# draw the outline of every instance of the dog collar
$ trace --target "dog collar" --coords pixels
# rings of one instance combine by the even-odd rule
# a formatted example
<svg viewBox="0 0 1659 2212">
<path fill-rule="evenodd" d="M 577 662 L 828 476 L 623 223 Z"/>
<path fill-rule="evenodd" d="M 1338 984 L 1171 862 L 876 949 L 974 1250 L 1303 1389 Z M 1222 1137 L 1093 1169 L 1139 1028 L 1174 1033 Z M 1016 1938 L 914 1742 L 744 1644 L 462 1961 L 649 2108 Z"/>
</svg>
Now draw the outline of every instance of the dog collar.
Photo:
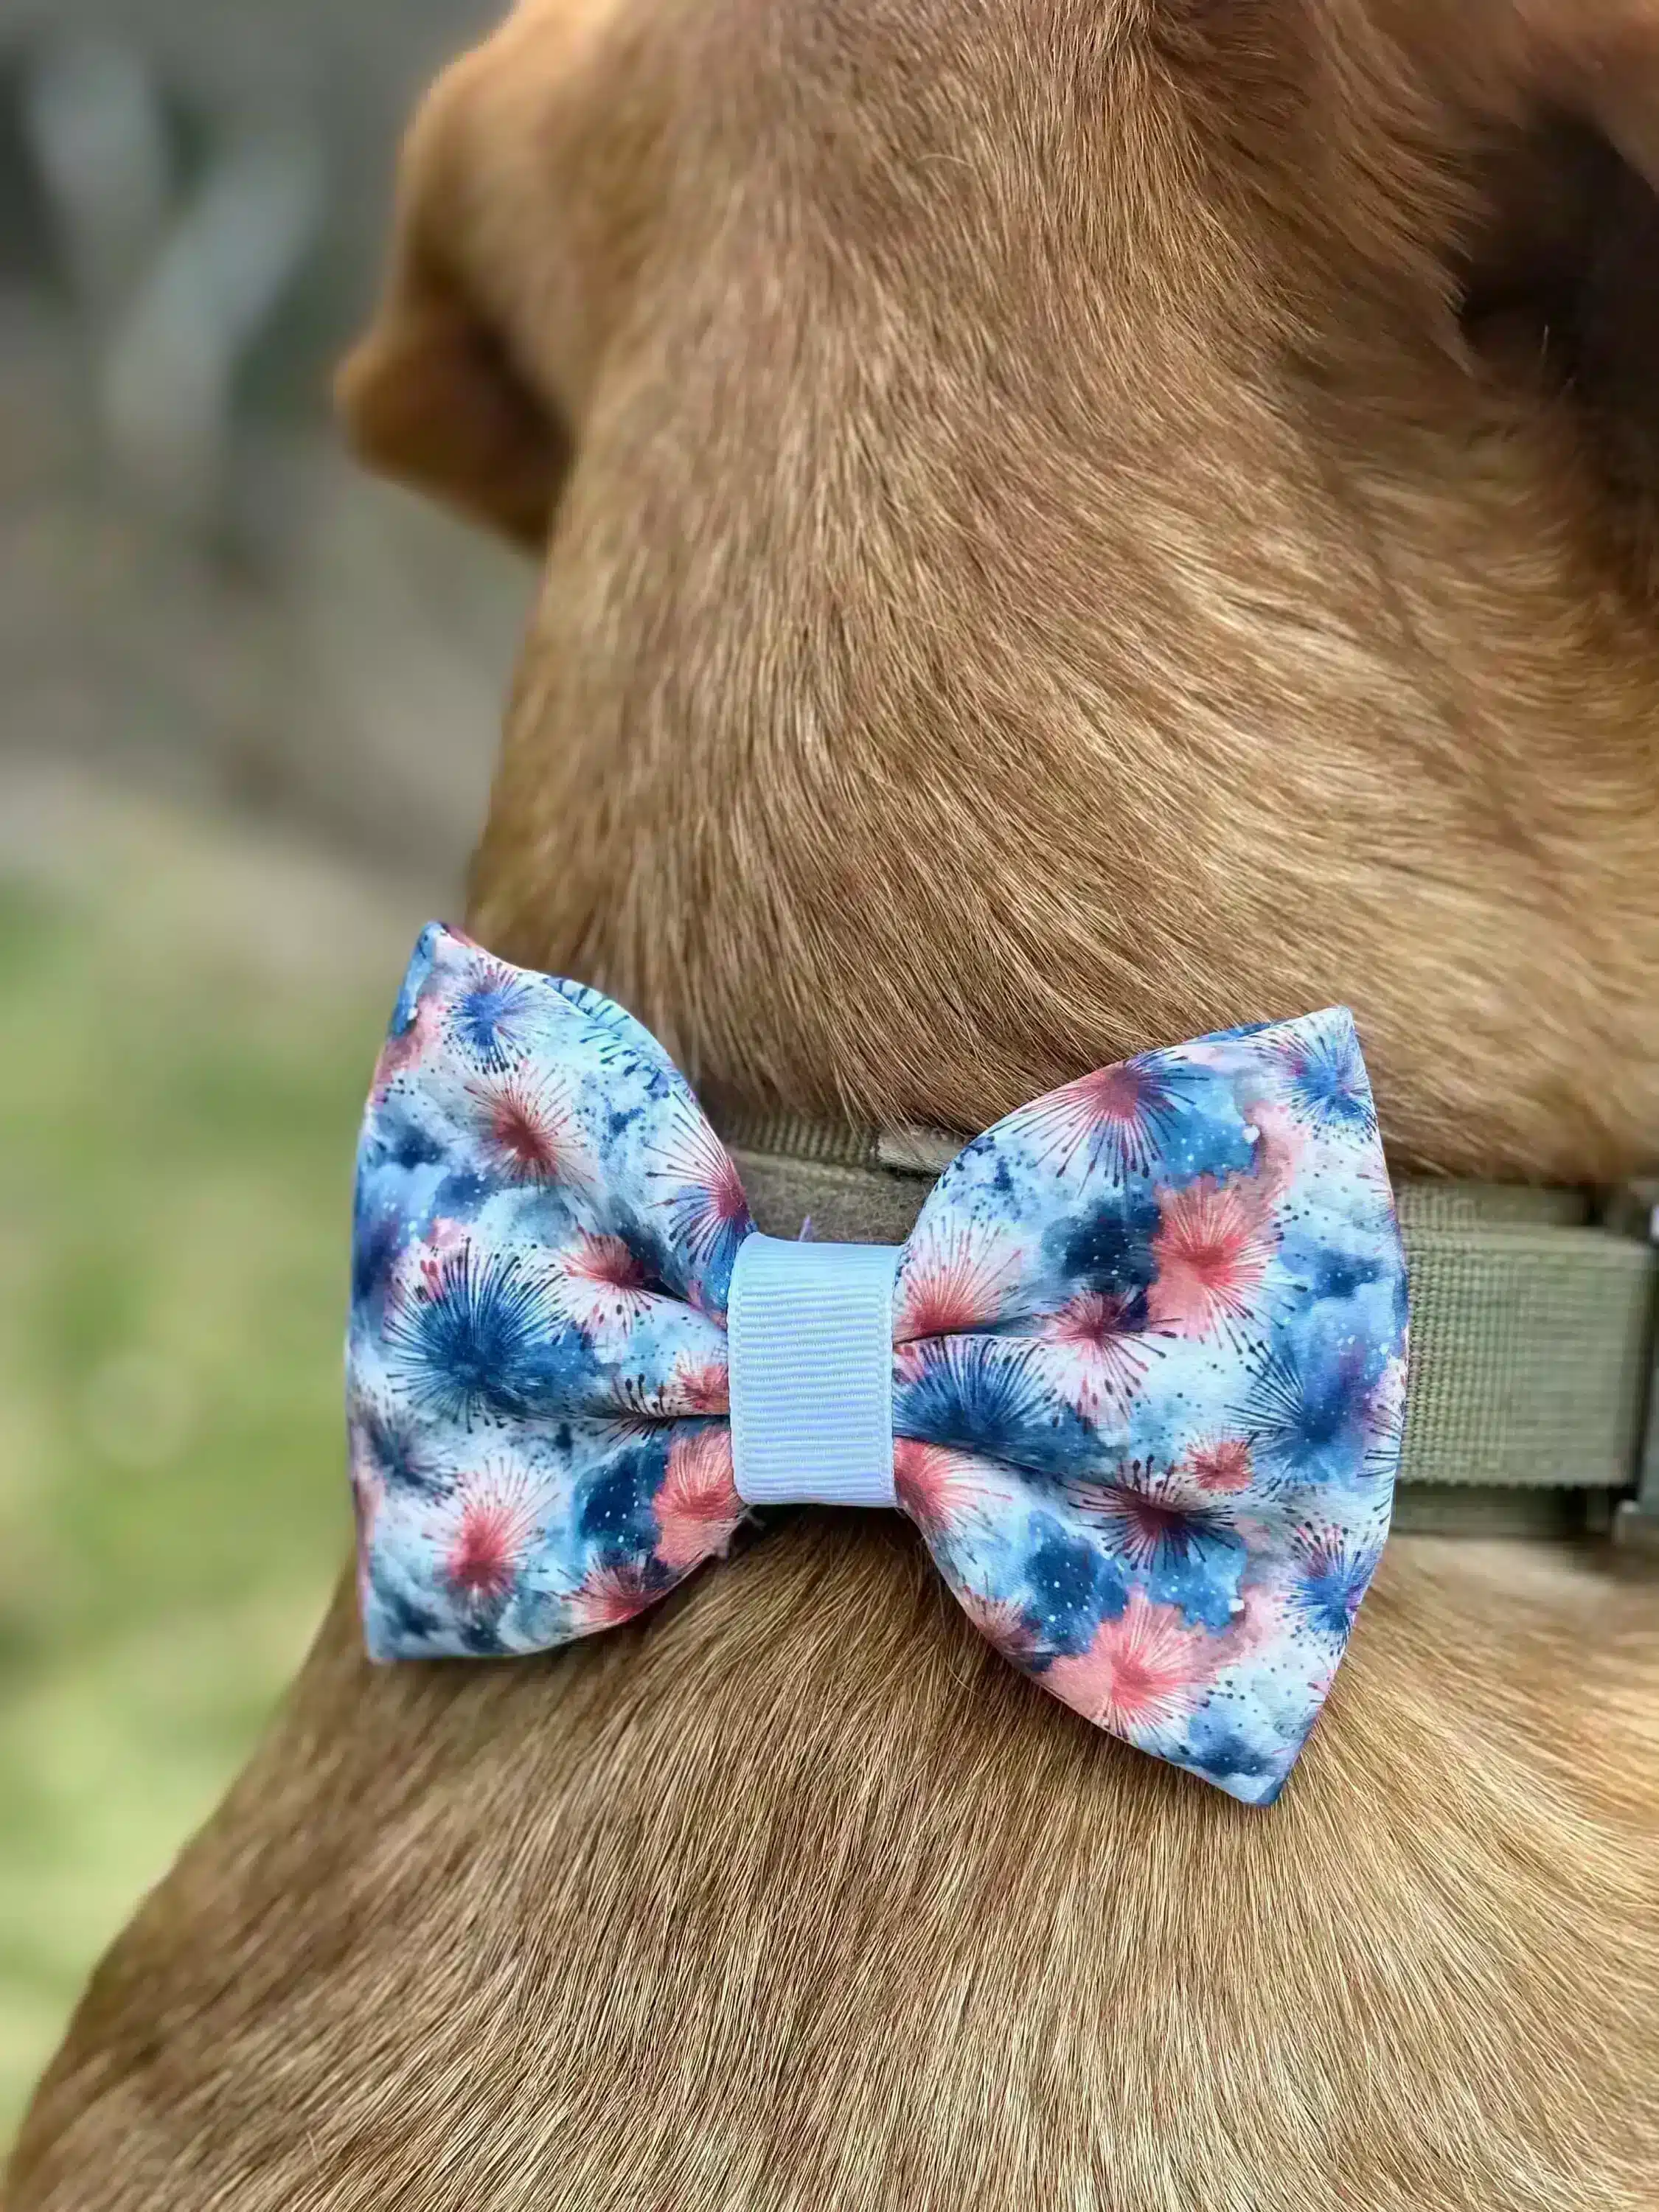
<svg viewBox="0 0 1659 2212">
<path fill-rule="evenodd" d="M 1659 1332 L 1659 1182 L 1633 1182 L 1611 1192 L 1422 1178 L 1399 1181 L 1395 1190 L 1411 1279 L 1413 1350 L 1395 1527 L 1407 1533 L 1546 1537 L 1597 1534 L 1659 1559 L 1659 1389 L 1654 1386 Z M 713 1117 L 740 1164 L 756 1219 L 764 1231 L 793 1237 L 805 1219 L 823 1237 L 888 1244 L 908 1236 L 936 1178 L 965 1139 L 936 1129 L 838 1127 L 733 1108 Z"/>
</svg>

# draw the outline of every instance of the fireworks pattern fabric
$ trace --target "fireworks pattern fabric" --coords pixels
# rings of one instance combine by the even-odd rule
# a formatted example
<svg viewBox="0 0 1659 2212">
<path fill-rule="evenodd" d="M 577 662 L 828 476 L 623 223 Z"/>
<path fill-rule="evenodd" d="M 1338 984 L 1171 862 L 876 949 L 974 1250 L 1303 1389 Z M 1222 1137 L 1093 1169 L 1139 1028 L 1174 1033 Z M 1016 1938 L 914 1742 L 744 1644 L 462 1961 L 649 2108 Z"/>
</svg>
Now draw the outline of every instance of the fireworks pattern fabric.
<svg viewBox="0 0 1659 2212">
<path fill-rule="evenodd" d="M 1407 1276 L 1369 1085 L 1350 1014 L 1339 1009 L 1147 1053 L 1064 1086 L 970 1141 L 929 1194 L 896 1269 L 893 1363 L 896 1495 L 973 1623 L 1013 1662 L 1090 1721 L 1252 1803 L 1276 1796 L 1322 1705 L 1386 1538 L 1404 1413 Z M 511 967 L 436 924 L 421 936 L 379 1063 L 362 1133 L 356 1188 L 348 1404 L 366 1640 L 377 1659 L 530 1653 L 639 1614 L 727 1543 L 747 1510 L 734 1486 L 725 1315 L 733 1260 L 752 1226 L 737 1169 L 660 1045 L 625 1012 L 589 988 Z"/>
</svg>

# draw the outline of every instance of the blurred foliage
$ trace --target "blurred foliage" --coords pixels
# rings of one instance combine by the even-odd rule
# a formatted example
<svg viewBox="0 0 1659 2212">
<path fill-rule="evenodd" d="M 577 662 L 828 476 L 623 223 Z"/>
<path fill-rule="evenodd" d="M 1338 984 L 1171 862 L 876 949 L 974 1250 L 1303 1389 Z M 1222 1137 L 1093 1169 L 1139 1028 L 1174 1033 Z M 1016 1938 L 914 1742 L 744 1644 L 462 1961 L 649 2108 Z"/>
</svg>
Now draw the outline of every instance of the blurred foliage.
<svg viewBox="0 0 1659 2212">
<path fill-rule="evenodd" d="M 380 1023 L 361 996 L 261 966 L 183 902 L 13 885 L 0 890 L 0 2136 L 3 2136 L 93 1961 L 229 1780 L 306 1646 L 348 1542 L 338 1399 L 353 1133 Z"/>
<path fill-rule="evenodd" d="M 97 1957 L 222 1791 L 301 1656 L 348 1546 L 339 1377 L 355 1124 L 393 980 L 419 921 L 446 905 L 483 803 L 526 579 L 504 554 L 350 472 L 326 432 L 326 370 L 362 317 L 383 254 L 394 142 L 422 82 L 502 10 L 495 0 L 10 0 L 0 15 L 0 2143 Z"/>
</svg>

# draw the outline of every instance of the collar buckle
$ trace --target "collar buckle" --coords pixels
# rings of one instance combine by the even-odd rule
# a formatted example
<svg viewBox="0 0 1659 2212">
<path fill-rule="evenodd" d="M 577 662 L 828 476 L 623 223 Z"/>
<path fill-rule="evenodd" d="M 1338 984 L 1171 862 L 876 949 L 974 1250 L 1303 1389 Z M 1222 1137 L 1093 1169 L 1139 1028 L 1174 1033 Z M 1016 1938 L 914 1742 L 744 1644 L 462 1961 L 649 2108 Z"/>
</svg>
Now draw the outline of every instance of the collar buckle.
<svg viewBox="0 0 1659 2212">
<path fill-rule="evenodd" d="M 1619 1549 L 1659 1566 L 1659 1317 L 1650 1310 L 1647 1362 L 1647 1399 L 1638 1432 L 1632 1473 L 1633 1491 L 1614 1502 L 1610 1527 L 1611 1540 Z M 1634 1179 L 1619 1187 L 1611 1195 L 1603 1215 L 1604 1225 L 1614 1233 L 1639 1237 L 1659 1249 L 1659 1177 Z"/>
</svg>

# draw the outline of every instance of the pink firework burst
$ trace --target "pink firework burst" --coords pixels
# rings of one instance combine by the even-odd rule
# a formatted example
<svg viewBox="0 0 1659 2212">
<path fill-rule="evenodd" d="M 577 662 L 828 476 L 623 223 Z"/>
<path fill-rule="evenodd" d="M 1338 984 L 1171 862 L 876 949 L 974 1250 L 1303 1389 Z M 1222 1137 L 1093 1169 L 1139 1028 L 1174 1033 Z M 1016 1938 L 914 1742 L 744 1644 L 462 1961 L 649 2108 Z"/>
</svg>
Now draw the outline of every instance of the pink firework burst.
<svg viewBox="0 0 1659 2212">
<path fill-rule="evenodd" d="M 1103 1408 L 1116 1417 L 1126 1412 L 1158 1346 L 1129 1322 L 1130 1301 L 1116 1293 L 1083 1291 L 1038 1323 L 1038 1340 L 1058 1351 L 1063 1394 L 1085 1419 L 1094 1419 Z"/>
<path fill-rule="evenodd" d="M 1052 1162 L 1062 1173 L 1080 1158 L 1091 1171 L 1103 1161 L 1117 1177 L 1149 1171 L 1164 1130 L 1182 1099 L 1175 1072 L 1156 1054 L 1146 1054 L 1095 1071 L 1038 1099 L 1018 1117 L 1023 1128 L 1036 1139 L 1038 1158 Z"/>
<path fill-rule="evenodd" d="M 658 1527 L 657 1556 L 670 1570 L 683 1573 L 712 1555 L 725 1552 L 746 1510 L 736 1490 L 730 1430 L 721 1426 L 677 1436 L 670 1447 L 665 1474 L 653 1501 Z"/>
<path fill-rule="evenodd" d="M 1151 1243 L 1158 1274 L 1147 1294 L 1148 1312 L 1155 1325 L 1187 1338 L 1200 1338 L 1246 1317 L 1275 1249 L 1275 1235 L 1260 1191 L 1248 1177 L 1231 1176 L 1222 1182 L 1203 1175 L 1184 1188 L 1157 1190 L 1161 1223 Z"/>
<path fill-rule="evenodd" d="M 1194 1710 L 1212 1676 L 1215 1661 L 1209 1638 L 1186 1627 L 1177 1607 L 1152 1603 L 1138 1590 L 1132 1590 L 1121 1616 L 1101 1624 L 1088 1650 L 1079 1656 L 1058 1658 L 1043 1675 L 1044 1685 L 1086 1717 L 1119 1735 L 1141 1741 L 1184 1717 Z"/>
<path fill-rule="evenodd" d="M 478 1606 L 499 1605 L 507 1598 L 541 1531 L 549 1501 L 548 1486 L 520 1468 L 502 1463 L 488 1464 L 460 1476 L 455 1494 L 441 1510 L 439 1534 L 444 1580 L 455 1595 Z"/>
<path fill-rule="evenodd" d="M 729 1411 L 729 1367 L 723 1358 L 697 1362 L 683 1354 L 678 1357 L 664 1393 L 665 1409 L 674 1414 L 709 1416 L 726 1414 Z"/>
<path fill-rule="evenodd" d="M 481 1112 L 483 1151 L 491 1166 L 509 1180 L 525 1183 L 586 1187 L 591 1180 L 592 1163 L 583 1133 L 567 1093 L 555 1084 L 536 1088 L 521 1075 L 512 1074 L 471 1086 L 471 1095 Z"/>
<path fill-rule="evenodd" d="M 566 1604 L 572 1624 L 578 1633 L 595 1632 L 626 1622 L 653 1604 L 661 1593 L 651 1586 L 641 1570 L 629 1562 L 602 1562 L 591 1568 L 581 1584 L 567 1597 Z"/>
<path fill-rule="evenodd" d="M 895 1341 L 900 1343 L 989 1326 L 1001 1317 L 1004 1296 L 1018 1278 L 1022 1255 L 1006 1236 L 969 1224 L 927 1234 L 908 1249 L 900 1272 L 895 1303 Z"/>
<path fill-rule="evenodd" d="M 902 1437 L 895 1440 L 895 1487 L 908 1516 L 932 1538 L 958 1534 L 969 1522 L 984 1516 L 989 1508 L 1007 1504 L 1010 1494 L 1006 1482 L 988 1462 L 971 1454 Z"/>
<path fill-rule="evenodd" d="M 1190 1447 L 1184 1462 L 1185 1470 L 1200 1489 L 1208 1493 L 1228 1494 L 1248 1489 L 1255 1476 L 1249 1439 L 1232 1436 L 1204 1442 Z"/>
<path fill-rule="evenodd" d="M 734 1255 L 738 1246 L 753 1227 L 738 1166 L 696 1108 L 690 1109 L 675 1141 L 662 1153 L 658 1164 L 648 1170 L 652 1181 L 668 1187 L 659 1202 L 668 1209 L 678 1237 L 700 1270 L 711 1268 Z"/>
<path fill-rule="evenodd" d="M 636 1374 L 617 1374 L 606 1378 L 607 1395 L 629 1420 L 635 1421 L 648 1432 L 667 1421 L 726 1415 L 729 1411 L 729 1371 L 723 1360 L 696 1361 L 682 1352 L 666 1377 L 653 1381 Z"/>
<path fill-rule="evenodd" d="M 626 1337 L 651 1304 L 653 1295 L 642 1262 L 621 1237 L 579 1231 L 574 1243 L 556 1255 L 554 1294 L 560 1313 L 594 1341 Z"/>
</svg>

